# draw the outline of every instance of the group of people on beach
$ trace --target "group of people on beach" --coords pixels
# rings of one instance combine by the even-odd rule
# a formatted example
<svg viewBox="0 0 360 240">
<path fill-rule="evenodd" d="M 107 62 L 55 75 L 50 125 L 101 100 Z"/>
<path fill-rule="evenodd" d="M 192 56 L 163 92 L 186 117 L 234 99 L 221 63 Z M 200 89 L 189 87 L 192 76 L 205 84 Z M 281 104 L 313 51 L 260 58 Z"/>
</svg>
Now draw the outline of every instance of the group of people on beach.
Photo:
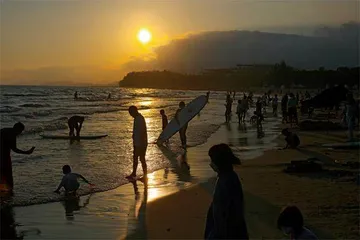
<svg viewBox="0 0 360 240">
<path fill-rule="evenodd" d="M 228 144 L 219 144 L 211 147 L 208 153 L 211 160 L 210 166 L 217 174 L 217 180 L 211 204 L 208 209 L 204 239 L 249 239 L 245 217 L 244 196 L 241 183 L 233 165 L 240 165 L 241 161 L 234 154 Z M 136 106 L 130 106 L 128 112 L 134 118 L 132 135 L 133 147 L 133 165 L 132 172 L 126 177 L 130 180 L 137 178 L 137 169 L 139 160 L 142 166 L 143 176 L 145 182 L 147 173 L 146 154 L 148 143 L 147 128 L 145 119 Z M 5 183 L 12 191 L 13 186 L 12 167 L 10 155 L 11 151 L 21 154 L 32 154 L 35 147 L 25 151 L 18 149 L 16 143 L 16 137 L 22 133 L 25 127 L 22 123 L 17 123 L 11 128 L 1 128 L 1 183 Z M 280 214 L 277 222 L 278 228 L 293 239 L 317 239 L 316 235 L 304 226 L 304 220 L 300 210 L 295 206 L 287 206 Z M 95 186 L 79 173 L 73 173 L 69 165 L 64 165 L 62 169 L 64 176 L 55 192 L 59 193 L 61 188 L 65 188 L 65 194 L 74 194 L 80 186 L 78 179 L 83 179 L 86 183 Z M 281 107 L 283 115 L 283 122 L 293 121 L 297 122 L 298 97 L 291 93 L 283 96 L 281 100 Z M 257 126 L 264 120 L 263 114 L 264 106 L 272 106 L 274 116 L 277 116 L 277 107 L 279 100 L 276 93 L 272 99 L 268 93 L 257 99 L 254 114 Z M 251 92 L 248 96 L 244 94 L 243 98 L 239 100 L 236 112 L 239 119 L 239 123 L 244 122 L 252 100 L 253 95 Z M 85 118 L 77 115 L 68 119 L 69 137 L 80 137 L 80 132 Z M 300 143 L 299 137 L 288 129 L 284 129 L 282 133 L 286 138 L 286 148 L 297 148 Z M 226 98 L 226 110 L 225 114 L 226 122 L 230 122 L 231 107 L 236 94 L 228 92 Z M 347 119 L 354 116 L 354 104 L 353 97 L 349 95 L 345 111 Z M 182 148 L 186 149 L 187 143 L 186 134 L 188 122 L 179 131 Z M 160 109 L 160 113 L 163 130 L 168 126 L 168 118 L 164 109 Z M 175 119 L 180 126 L 179 115 L 186 106 L 182 100 L 175 114 Z"/>
<path fill-rule="evenodd" d="M 1 160 L 0 158 L 1 182 L 2 186 L 6 186 L 7 189 L 0 189 L 12 192 L 13 188 L 13 181 L 11 155 L 11 151 L 21 154 L 32 154 L 35 148 L 35 146 L 26 151 L 18 149 L 16 143 L 16 138 L 23 132 L 25 128 L 24 124 L 18 122 L 11 128 L 5 128 L 1 129 Z M 145 119 L 135 106 L 130 106 L 128 110 L 129 114 L 134 118 L 133 131 L 132 137 L 133 143 L 133 169 L 130 175 L 125 178 L 132 179 L 136 178 L 136 175 L 139 159 L 142 166 L 144 179 L 146 178 L 147 172 L 147 167 L 145 157 L 148 144 L 147 131 L 146 123 Z M 94 186 L 80 174 L 72 172 L 70 165 L 64 165 L 62 169 L 64 176 L 55 192 L 58 194 L 61 188 L 65 188 L 65 194 L 75 194 L 80 185 L 78 181 L 78 177 L 82 179 L 87 183 Z M 79 139 L 83 123 L 85 119 L 84 117 L 75 115 L 68 119 L 69 135 L 69 139 Z M 179 133 L 182 146 L 185 150 L 187 145 L 186 133 L 188 124 L 187 123 L 180 129 Z M 164 110 L 162 109 L 160 113 L 162 120 L 162 130 L 164 130 L 168 124 L 168 120 Z M 185 106 L 185 102 L 181 101 L 178 109 L 175 114 L 176 121 L 180 124 L 179 119 L 179 114 Z"/>
</svg>

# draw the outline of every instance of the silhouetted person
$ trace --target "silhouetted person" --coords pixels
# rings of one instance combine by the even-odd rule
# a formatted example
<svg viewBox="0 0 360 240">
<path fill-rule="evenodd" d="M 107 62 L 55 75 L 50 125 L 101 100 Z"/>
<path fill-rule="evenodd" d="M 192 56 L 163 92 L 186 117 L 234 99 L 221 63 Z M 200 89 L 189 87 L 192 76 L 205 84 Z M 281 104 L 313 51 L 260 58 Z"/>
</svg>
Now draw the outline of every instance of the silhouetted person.
<svg viewBox="0 0 360 240">
<path fill-rule="evenodd" d="M 166 113 L 165 115 L 165 110 L 161 109 L 163 110 L 160 110 L 160 113 L 162 117 L 162 130 L 164 130 L 168 124 L 168 119 Z"/>
<path fill-rule="evenodd" d="M 186 123 L 179 131 L 181 143 L 183 148 L 186 149 L 187 145 L 187 140 L 186 133 L 188 125 L 188 123 Z M 179 109 L 176 111 L 175 118 L 178 124 L 180 125 L 179 115 L 182 109 L 185 108 L 185 104 L 182 100 L 179 104 Z"/>
<path fill-rule="evenodd" d="M 272 100 L 273 115 L 273 116 L 277 116 L 278 102 L 278 98 L 276 93 L 275 96 Z"/>
<path fill-rule="evenodd" d="M 262 132 L 262 122 L 264 119 L 264 117 L 262 113 L 263 106 L 261 97 L 260 99 L 259 97 L 256 103 L 256 111 L 254 113 L 257 117 L 257 126 L 258 132 Z"/>
<path fill-rule="evenodd" d="M 298 126 L 297 108 L 298 103 L 297 99 L 294 95 L 292 92 L 288 101 L 288 114 L 291 127 L 294 121 Z"/>
<path fill-rule="evenodd" d="M 5 128 L 1 129 L 1 142 L 0 166 L 1 178 L 0 180 L 1 184 L 5 184 L 8 190 L 12 191 L 14 185 L 13 182 L 12 167 L 11 154 L 11 150 L 19 154 L 30 154 L 34 151 L 35 147 L 33 147 L 26 151 L 21 150 L 17 148 L 16 137 L 22 133 L 25 127 L 21 122 L 17 122 L 12 128 Z"/>
<path fill-rule="evenodd" d="M 248 239 L 247 227 L 244 216 L 244 199 L 241 182 L 233 169 L 233 164 L 240 164 L 240 160 L 235 156 L 229 146 L 225 144 L 219 144 L 210 148 L 209 153 L 211 160 L 210 166 L 212 167 L 214 171 L 218 173 L 218 177 L 213 196 L 213 200 L 208 210 L 205 231 L 205 239 Z"/>
<path fill-rule="evenodd" d="M 138 158 L 140 158 L 140 161 L 142 165 L 143 173 L 144 178 L 146 179 L 147 173 L 147 166 L 145 158 L 148 143 L 147 132 L 146 122 L 144 118 L 138 111 L 137 107 L 135 106 L 130 106 L 128 111 L 130 115 L 134 118 L 133 131 L 132 140 L 133 138 L 133 169 L 132 173 L 126 177 L 130 179 L 136 177 L 136 173 L 138 164 Z"/>
<path fill-rule="evenodd" d="M 279 229 L 292 240 L 318 240 L 317 236 L 304 226 L 304 220 L 302 215 L 299 209 L 295 206 L 288 206 L 281 212 L 278 218 L 277 224 Z"/>
<path fill-rule="evenodd" d="M 355 125 L 355 120 L 358 116 L 357 115 L 357 109 L 358 107 L 354 98 L 352 94 L 350 93 L 348 94 L 347 95 L 347 99 L 344 111 L 345 115 L 345 118 L 348 129 L 348 141 L 353 141 L 354 139 L 354 135 L 353 133 Z"/>
<path fill-rule="evenodd" d="M 65 190 L 65 195 L 70 195 L 68 194 L 75 195 L 76 195 L 76 191 L 79 189 L 80 185 L 79 181 L 78 183 L 78 178 L 80 178 L 87 183 L 92 186 L 92 184 L 80 174 L 74 173 L 71 172 L 71 167 L 68 165 L 64 165 L 62 168 L 62 170 L 64 175 L 58 187 L 54 192 L 56 193 L 60 193 L 60 189 L 63 187 Z"/>
<path fill-rule="evenodd" d="M 230 122 L 231 113 L 232 109 L 232 105 L 233 101 L 230 94 L 228 94 L 227 97 L 225 107 L 226 107 L 225 116 L 226 123 Z"/>
<path fill-rule="evenodd" d="M 282 130 L 282 134 L 287 138 L 285 138 L 286 144 L 285 149 L 288 148 L 293 148 L 293 149 L 297 148 L 300 144 L 300 140 L 297 134 L 290 132 L 287 128 Z"/>
<path fill-rule="evenodd" d="M 242 120 L 243 110 L 240 98 L 238 101 L 238 103 L 236 113 L 238 116 L 238 123 L 240 124 Z"/>
<path fill-rule="evenodd" d="M 82 125 L 84 121 L 84 117 L 80 116 L 72 116 L 68 121 L 69 132 L 69 136 L 72 137 L 74 137 L 75 135 L 74 130 L 76 130 L 76 136 L 76 137 L 80 137 L 80 133 L 82 126 Z"/>
<path fill-rule="evenodd" d="M 112 99 L 111 98 L 111 93 L 109 93 L 107 99 L 108 100 Z"/>
<path fill-rule="evenodd" d="M 77 100 L 78 98 L 78 94 L 77 90 L 74 94 L 74 100 Z"/>
<path fill-rule="evenodd" d="M 287 123 L 288 119 L 288 96 L 286 93 L 282 98 L 281 102 L 282 118 L 282 123 Z"/>
</svg>

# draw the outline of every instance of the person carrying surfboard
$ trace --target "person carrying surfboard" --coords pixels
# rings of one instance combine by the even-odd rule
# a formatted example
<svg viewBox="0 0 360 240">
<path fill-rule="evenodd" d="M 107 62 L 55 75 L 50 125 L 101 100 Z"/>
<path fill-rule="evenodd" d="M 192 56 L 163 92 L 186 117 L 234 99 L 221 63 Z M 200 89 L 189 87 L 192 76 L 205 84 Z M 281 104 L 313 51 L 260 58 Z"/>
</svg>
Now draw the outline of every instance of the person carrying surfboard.
<svg viewBox="0 0 360 240">
<path fill-rule="evenodd" d="M 5 128 L 1 129 L 0 138 L 1 136 L 0 159 L 0 183 L 5 185 L 8 189 L 8 190 L 12 191 L 13 187 L 12 162 L 11 161 L 11 150 L 19 154 L 32 154 L 35 148 L 35 146 L 26 151 L 21 150 L 17 148 L 16 137 L 22 133 L 25 127 L 21 122 L 17 122 L 12 128 Z"/>
<path fill-rule="evenodd" d="M 186 149 L 187 143 L 186 130 L 187 132 L 188 123 L 186 123 L 179 131 L 181 143 L 183 148 Z M 179 109 L 176 111 L 175 118 L 178 124 L 180 125 L 180 121 L 178 117 L 179 114 L 184 107 L 185 109 L 185 104 L 182 100 L 179 104 Z"/>
<path fill-rule="evenodd" d="M 133 141 L 133 170 L 132 172 L 129 176 L 125 177 L 129 179 L 133 179 L 136 177 L 136 173 L 138 164 L 138 158 L 140 158 L 140 161 L 142 165 L 143 173 L 144 178 L 146 178 L 147 172 L 147 165 L 145 159 L 146 152 L 148 143 L 147 132 L 146 122 L 144 118 L 138 111 L 137 107 L 135 106 L 130 106 L 128 111 L 130 115 L 134 118 L 133 129 L 133 133 L 132 137 Z"/>
<path fill-rule="evenodd" d="M 80 116 L 72 116 L 68 121 L 69 132 L 69 136 L 71 137 L 75 137 L 74 129 L 75 131 L 76 129 L 76 137 L 80 137 L 80 133 L 82 126 L 82 125 L 84 121 L 84 117 Z"/>
</svg>

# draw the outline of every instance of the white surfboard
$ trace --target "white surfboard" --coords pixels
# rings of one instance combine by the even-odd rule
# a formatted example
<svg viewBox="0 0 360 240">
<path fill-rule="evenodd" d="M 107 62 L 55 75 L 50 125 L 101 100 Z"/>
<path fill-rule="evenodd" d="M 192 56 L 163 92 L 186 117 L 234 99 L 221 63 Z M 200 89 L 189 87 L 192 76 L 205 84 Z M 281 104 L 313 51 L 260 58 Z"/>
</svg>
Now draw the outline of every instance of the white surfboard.
<svg viewBox="0 0 360 240">
<path fill-rule="evenodd" d="M 179 124 L 178 122 L 175 118 L 170 121 L 169 123 L 160 135 L 157 141 L 158 144 L 161 144 L 170 138 L 181 129 L 184 125 L 190 121 L 204 108 L 208 101 L 208 96 L 204 95 L 198 97 L 193 100 L 182 109 L 178 116 Z"/>
</svg>

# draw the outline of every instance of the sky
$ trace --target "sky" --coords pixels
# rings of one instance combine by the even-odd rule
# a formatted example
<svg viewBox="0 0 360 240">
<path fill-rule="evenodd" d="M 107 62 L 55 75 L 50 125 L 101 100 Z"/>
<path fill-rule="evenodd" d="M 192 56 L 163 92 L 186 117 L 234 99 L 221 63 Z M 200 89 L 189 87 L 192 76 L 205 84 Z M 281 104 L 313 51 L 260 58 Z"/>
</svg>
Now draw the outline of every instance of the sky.
<svg viewBox="0 0 360 240">
<path fill-rule="evenodd" d="M 85 0 L 81 1 L 69 0 L 2 0 L 0 6 L 1 34 L 1 84 L 21 84 L 21 81 L 43 84 L 53 84 L 61 82 L 74 84 L 87 82 L 91 83 L 116 81 L 121 79 L 123 74 L 130 70 L 134 60 L 152 59 L 157 57 L 156 52 L 157 47 L 171 44 L 174 39 L 188 38 L 192 34 L 196 34 L 213 31 L 253 30 L 303 34 L 310 34 L 315 28 L 325 26 L 334 26 L 353 21 L 359 21 L 359 1 L 341 0 L 296 0 L 281 1 L 233 0 L 153 0 Z M 144 45 L 137 40 L 136 35 L 140 28 L 148 28 L 153 37 L 150 43 Z M 147 62 L 142 61 L 133 70 L 139 70 Z"/>
</svg>

